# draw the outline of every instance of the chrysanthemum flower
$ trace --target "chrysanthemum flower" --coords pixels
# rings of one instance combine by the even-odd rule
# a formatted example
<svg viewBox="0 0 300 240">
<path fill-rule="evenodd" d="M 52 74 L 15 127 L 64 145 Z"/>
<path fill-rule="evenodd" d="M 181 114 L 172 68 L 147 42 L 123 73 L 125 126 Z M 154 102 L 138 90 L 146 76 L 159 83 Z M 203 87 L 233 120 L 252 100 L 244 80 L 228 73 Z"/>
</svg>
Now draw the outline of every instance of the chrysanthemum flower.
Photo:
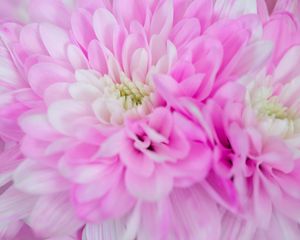
<svg viewBox="0 0 300 240">
<path fill-rule="evenodd" d="M 227 91 L 227 82 L 235 81 L 247 73 L 254 73 L 266 62 L 271 50 L 270 43 L 262 39 L 262 27 L 257 15 L 246 14 L 241 4 L 247 4 L 251 12 L 256 12 L 256 5 L 249 1 L 205 1 L 165 0 L 143 1 L 124 0 L 106 1 L 78 1 L 77 6 L 73 12 L 57 0 L 35 1 L 30 4 L 31 23 L 23 26 L 3 25 L 5 30 L 16 34 L 6 40 L 6 49 L 22 72 L 22 85 L 14 87 L 13 91 L 8 91 L 9 96 L 13 96 L 12 103 L 24 107 L 14 113 L 13 129 L 22 130 L 16 144 L 21 144 L 22 161 L 13 172 L 13 186 L 0 195 L 0 208 L 10 199 L 17 204 L 25 197 L 26 207 L 19 210 L 17 220 L 23 220 L 39 236 L 44 238 L 57 237 L 74 237 L 81 229 L 83 222 L 101 223 L 97 225 L 87 224 L 82 234 L 87 240 L 111 236 L 118 238 L 124 234 L 125 239 L 208 239 L 217 240 L 220 235 L 220 218 L 216 203 L 206 191 L 215 196 L 204 181 L 208 174 L 207 182 L 215 187 L 230 187 L 231 181 L 220 184 L 215 165 L 227 160 L 234 148 L 242 160 L 249 156 L 243 140 L 232 141 L 231 145 L 216 137 L 215 143 L 208 126 L 195 109 L 188 107 L 188 99 L 200 106 L 207 103 L 213 95 L 224 108 L 223 93 Z M 242 205 L 237 197 L 228 200 L 224 193 L 225 206 Z M 240 110 L 226 107 L 223 116 L 232 116 Z M 233 135 L 242 132 L 237 124 L 227 126 Z M 270 141 L 270 149 L 282 147 L 281 141 Z M 219 124 L 222 118 L 212 111 L 211 118 Z M 15 215 L 14 205 L 8 207 L 8 218 Z M 215 125 L 217 137 L 223 134 L 223 129 Z M 242 92 L 238 92 L 238 100 L 244 99 Z M 280 154 L 290 157 L 284 148 Z M 201 218 L 193 210 L 205 213 Z M 152 223 L 148 220 L 153 218 L 158 220 Z M 232 176 L 229 168 L 226 176 Z M 15 97 L 15 91 L 22 94 Z M 2 33 L 1 39 L 8 33 Z"/>
<path fill-rule="evenodd" d="M 112 6 L 108 3 L 104 3 L 91 10 L 78 9 L 71 17 L 72 35 L 60 27 L 51 23 L 29 24 L 20 30 L 20 42 L 16 44 L 18 56 L 28 71 L 28 83 L 36 96 L 39 104 L 21 116 L 19 122 L 25 134 L 22 143 L 23 152 L 28 158 L 58 169 L 60 173 L 72 183 L 73 200 L 79 216 L 91 220 L 104 219 L 121 216 L 130 210 L 137 200 L 158 200 L 168 195 L 173 187 L 188 186 L 204 178 L 210 166 L 211 152 L 201 127 L 194 124 L 189 116 L 173 108 L 164 100 L 162 91 L 169 82 L 165 74 L 171 74 L 174 87 L 172 95 L 176 97 L 195 97 L 200 100 L 206 98 L 213 87 L 214 77 L 220 69 L 238 50 L 225 51 L 222 45 L 224 34 L 220 40 L 221 31 L 218 23 L 208 27 L 213 21 L 213 2 L 209 1 L 204 3 L 196 1 L 189 3 L 168 1 L 132 3 L 125 4 L 115 1 Z M 238 21 L 220 22 L 231 27 L 233 31 L 239 30 L 237 35 L 228 37 L 231 42 L 238 41 L 236 48 L 248 42 L 250 26 L 243 27 L 242 19 Z M 22 184 L 31 173 L 25 160 L 15 174 L 15 184 L 25 190 L 27 185 Z M 48 191 L 59 191 L 56 187 L 52 190 L 53 184 L 47 187 Z M 243 33 L 243 40 L 238 39 Z M 29 188 L 36 189 L 32 184 Z M 189 130 L 194 125 L 193 132 Z"/>
<path fill-rule="evenodd" d="M 272 40 L 274 47 L 270 57 L 262 67 L 260 73 L 248 73 L 237 82 L 228 83 L 219 89 L 212 100 L 208 101 L 203 111 L 209 115 L 210 123 L 214 128 L 215 143 L 217 144 L 215 161 L 213 169 L 208 178 L 208 187 L 215 196 L 218 201 L 232 211 L 242 216 L 249 221 L 249 226 L 253 227 L 252 235 L 257 231 L 265 231 L 263 236 L 269 236 L 267 231 L 278 221 L 296 222 L 299 217 L 299 187 L 297 187 L 299 180 L 299 100 L 297 92 L 299 91 L 299 70 L 296 66 L 299 58 L 299 32 L 298 23 L 289 13 L 281 12 L 273 15 L 264 26 L 264 39 Z M 299 234 L 298 228 L 290 227 L 287 234 L 284 228 L 277 239 L 285 234 L 293 239 Z M 238 226 L 240 220 L 236 220 L 236 224 L 233 228 Z M 286 34 L 285 30 L 293 34 Z"/>
</svg>

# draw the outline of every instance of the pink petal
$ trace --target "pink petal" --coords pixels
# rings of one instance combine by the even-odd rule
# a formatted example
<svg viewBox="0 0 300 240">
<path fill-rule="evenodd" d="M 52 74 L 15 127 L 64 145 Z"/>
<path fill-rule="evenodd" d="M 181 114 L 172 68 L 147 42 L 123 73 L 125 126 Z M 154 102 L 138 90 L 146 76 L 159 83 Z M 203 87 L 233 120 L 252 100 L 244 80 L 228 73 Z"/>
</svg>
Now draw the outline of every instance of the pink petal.
<svg viewBox="0 0 300 240">
<path fill-rule="evenodd" d="M 253 192 L 254 206 L 254 210 L 255 218 L 259 225 L 260 226 L 265 228 L 268 227 L 272 212 L 272 205 L 271 201 L 260 183 L 257 173 L 254 177 L 254 184 L 253 188 L 254 188 Z"/>
<path fill-rule="evenodd" d="M 299 68 L 298 68 L 296 63 L 300 60 L 300 49 L 299 45 L 294 47 L 290 48 L 282 58 L 278 64 L 274 72 L 273 76 L 275 81 L 281 81 L 282 83 L 286 83 L 292 79 L 300 74 Z"/>
<path fill-rule="evenodd" d="M 172 171 L 176 178 L 174 184 L 176 187 L 176 179 L 185 178 L 190 181 L 185 182 L 185 186 L 184 187 L 188 186 L 192 183 L 203 180 L 207 175 L 211 167 L 212 159 L 212 153 L 210 149 L 206 146 L 202 144 L 197 144 L 195 143 L 191 145 L 189 154 L 185 158 L 178 160 L 175 164 L 170 164 L 167 166 L 172 168 Z"/>
<path fill-rule="evenodd" d="M 187 118 L 183 115 L 176 112 L 175 114 L 174 112 L 174 125 L 176 126 L 180 126 L 179 128 L 189 140 L 194 140 L 204 142 L 206 141 L 206 136 L 203 130 L 200 125 L 197 124 L 197 122 L 193 122 L 193 121 Z"/>
<path fill-rule="evenodd" d="M 75 70 L 76 69 L 86 69 L 88 66 L 87 60 L 82 52 L 79 47 L 78 47 L 74 45 L 69 45 L 67 49 L 67 56 L 69 61 Z"/>
<path fill-rule="evenodd" d="M 76 83 L 74 83 L 70 85 L 69 90 L 69 92 L 72 98 L 76 100 L 82 101 L 91 102 L 95 100 L 102 94 L 97 87 L 93 86 L 92 84 L 88 84 L 80 82 Z"/>
<path fill-rule="evenodd" d="M 24 136 L 22 140 L 21 149 L 22 153 L 26 155 L 26 157 L 34 159 L 38 159 L 42 157 L 40 156 L 44 156 L 45 150 L 46 148 L 49 144 L 50 143 L 42 140 L 38 140 L 29 136 Z"/>
<path fill-rule="evenodd" d="M 106 74 L 108 70 L 107 67 L 107 62 L 106 55 L 103 50 L 98 41 L 95 40 L 91 42 L 88 48 L 88 57 L 90 64 L 93 68 L 94 69 L 99 71 L 100 73 L 105 74 Z"/>
<path fill-rule="evenodd" d="M 238 206 L 239 202 L 238 201 L 235 187 L 232 182 L 226 178 L 222 178 L 222 177 L 213 172 L 210 172 L 206 179 L 206 180 L 208 184 L 204 184 L 206 191 L 219 203 L 229 209 L 235 210 Z"/>
<path fill-rule="evenodd" d="M 123 216 L 131 210 L 135 203 L 135 200 L 127 192 L 123 184 L 124 183 L 120 183 L 111 188 L 112 189 L 99 200 L 83 204 L 78 204 L 77 212 L 82 218 L 87 219 L 94 222 L 99 221 L 103 222 L 105 220 L 115 218 L 119 218 Z"/>
<path fill-rule="evenodd" d="M 58 65 L 51 63 L 40 63 L 33 65 L 30 69 L 28 75 L 28 80 L 30 85 L 35 92 L 41 96 L 43 96 L 44 93 L 47 88 L 51 85 L 57 82 L 71 82 L 74 78 L 73 73 L 71 72 L 67 69 L 59 65 Z"/>
<path fill-rule="evenodd" d="M 296 222 L 299 219 L 300 215 L 300 206 L 299 199 L 292 197 L 291 196 L 286 194 L 282 194 L 282 196 L 277 198 L 272 199 L 274 204 L 276 208 L 290 219 Z"/>
<path fill-rule="evenodd" d="M 158 133 L 162 134 L 165 138 L 169 138 L 170 135 L 173 128 L 173 118 L 172 114 L 169 110 L 165 108 L 159 107 L 160 108 L 156 108 L 150 116 L 149 123 L 149 127 L 150 127 Z M 163 127 L 160 123 L 164 121 L 165 123 Z"/>
<path fill-rule="evenodd" d="M 69 86 L 70 88 L 71 83 L 67 82 L 58 82 L 52 84 L 48 87 L 46 89 L 44 93 L 44 100 L 47 105 L 48 106 L 57 101 L 58 101 L 71 98 L 69 91 Z"/>
<path fill-rule="evenodd" d="M 238 154 L 242 159 L 246 159 L 247 155 L 248 157 L 249 149 L 249 140 L 247 134 L 238 124 L 234 123 L 233 123 L 229 126 L 228 131 L 228 136 L 233 149 L 237 155 Z"/>
<path fill-rule="evenodd" d="M 220 42 L 215 39 L 205 36 L 203 36 L 198 38 L 191 42 L 187 48 L 187 52 L 191 52 L 190 61 L 194 62 L 195 69 L 197 72 L 206 74 L 204 79 L 203 79 L 201 87 L 198 90 L 196 95 L 199 99 L 203 99 L 207 97 L 212 89 L 215 79 L 214 77 L 218 71 L 221 65 L 223 56 L 223 49 Z M 199 59 L 206 59 L 206 61 L 202 61 Z"/>
<path fill-rule="evenodd" d="M 110 0 L 96 0 L 98 1 L 90 0 L 78 0 L 77 3 L 77 5 L 78 7 L 88 9 L 90 11 L 94 11 L 96 9 L 100 8 L 104 8 L 111 9 L 112 8 L 112 4 Z"/>
<path fill-rule="evenodd" d="M 270 58 L 273 49 L 273 45 L 271 42 L 265 41 L 257 41 L 257 42 L 250 44 L 242 49 L 231 61 L 227 66 L 223 73 L 224 75 L 228 74 L 232 74 L 235 76 L 240 76 L 246 73 L 259 71 L 267 62 Z"/>
<path fill-rule="evenodd" d="M 125 73 L 129 76 L 130 76 L 130 67 L 131 61 L 133 54 L 137 49 L 146 47 L 145 46 L 145 41 L 142 35 L 140 34 L 134 33 L 136 34 L 131 34 L 127 36 L 124 42 L 123 48 L 122 51 L 122 65 Z"/>
<path fill-rule="evenodd" d="M 192 97 L 196 94 L 200 87 L 205 76 L 204 74 L 196 74 L 192 76 L 182 80 L 179 85 L 180 91 L 181 92 L 183 96 Z"/>
<path fill-rule="evenodd" d="M 175 79 L 167 75 L 155 75 L 153 78 L 154 83 L 157 91 L 162 98 L 166 100 L 167 103 L 173 106 L 177 106 L 178 104 L 178 102 L 176 96 L 177 95 L 179 94 L 179 85 Z"/>
<path fill-rule="evenodd" d="M 238 21 L 234 21 L 225 20 L 221 21 L 218 21 L 212 25 L 208 28 L 206 34 L 213 37 L 217 39 L 222 43 L 224 51 L 223 60 L 223 66 L 226 67 L 237 53 L 243 49 L 243 48 L 247 43 L 250 37 L 249 31 L 245 28 L 241 28 L 241 23 L 240 25 Z"/>
<path fill-rule="evenodd" d="M 229 99 L 232 101 L 243 102 L 245 98 L 246 90 L 246 89 L 244 86 L 239 83 L 233 82 L 227 82 L 229 83 L 225 83 L 220 89 L 219 88 L 215 94 L 214 98 L 221 104 L 229 100 Z"/>
<path fill-rule="evenodd" d="M 122 168 L 119 168 L 114 165 L 110 166 L 99 166 L 103 168 L 103 171 L 98 171 L 98 173 L 95 179 L 91 182 L 84 184 L 77 185 L 74 189 L 74 196 L 77 202 L 81 203 L 84 202 L 88 202 L 102 197 L 109 191 L 118 183 L 121 173 Z"/>
<path fill-rule="evenodd" d="M 143 82 L 145 81 L 148 70 L 149 61 L 149 57 L 147 52 L 145 49 L 141 48 L 139 49 L 138 49 L 133 53 L 131 62 L 130 67 L 131 76 L 134 81 L 138 81 Z"/>
<path fill-rule="evenodd" d="M 196 0 L 198 1 L 194 1 L 190 4 L 185 13 L 184 16 L 185 17 L 189 18 L 194 17 L 198 18 L 202 29 L 205 29 L 210 23 L 212 19 L 211 19 L 213 15 L 213 4 L 214 4 L 212 0 Z"/>
<path fill-rule="evenodd" d="M 167 49 L 167 45 L 165 39 L 164 40 L 163 36 L 157 35 L 153 35 L 151 38 L 150 43 L 151 59 L 152 66 L 153 65 L 158 64 L 158 62 L 166 53 Z"/>
<path fill-rule="evenodd" d="M 264 27 L 264 38 L 271 41 L 275 44 L 274 48 L 273 57 L 273 61 L 275 65 L 276 65 L 284 53 L 288 51 L 292 46 L 299 42 L 299 38 L 298 27 L 295 20 L 292 15 L 287 12 L 282 12 L 279 14 L 274 14 L 272 18 L 268 21 L 266 23 Z"/>
<path fill-rule="evenodd" d="M 122 51 L 124 42 L 127 34 L 125 29 L 124 29 L 120 27 L 116 27 L 114 30 L 113 35 L 113 49 L 114 55 L 119 62 L 121 63 L 122 61 Z"/>
<path fill-rule="evenodd" d="M 173 186 L 173 181 L 171 177 L 166 174 L 165 170 L 159 167 L 157 167 L 152 175 L 148 177 L 143 177 L 134 173 L 129 170 L 126 171 L 125 178 L 126 186 L 129 192 L 135 196 L 143 200 L 150 201 L 156 201 L 163 198 L 169 194 Z"/>
<path fill-rule="evenodd" d="M 19 144 L 15 144 L 9 147 L 8 147 L 0 152 L 0 159 L 5 159 L 5 161 L 0 161 L 0 175 L 3 175 L 3 178 L 1 183 L 0 186 L 1 186 L 6 183 L 6 179 L 8 182 L 10 179 L 11 172 L 19 165 L 22 159 L 19 157 L 21 157 L 20 146 Z M 8 176 L 4 176 L 7 172 Z"/>
<path fill-rule="evenodd" d="M 263 148 L 263 153 L 257 157 L 257 160 L 264 164 L 266 164 L 270 166 L 275 169 L 282 171 L 286 173 L 291 171 L 294 167 L 294 159 L 290 150 L 286 145 L 284 142 L 279 139 L 273 138 L 269 138 L 267 142 L 265 144 Z"/>
<path fill-rule="evenodd" d="M 113 29 L 117 26 L 117 22 L 115 18 L 112 14 L 111 12 L 106 9 L 103 8 L 99 8 L 94 14 L 93 19 L 93 23 L 95 34 L 102 44 L 108 48 L 112 50 L 113 36 Z"/>
<path fill-rule="evenodd" d="M 82 224 L 75 216 L 72 208 L 67 194 L 62 193 L 48 196 L 44 196 L 40 197 L 33 209 L 28 220 L 29 224 L 38 235 L 45 237 L 64 235 L 71 235 L 80 228 Z"/>
<path fill-rule="evenodd" d="M 61 1 L 57 0 L 32 0 L 31 2 L 30 0 L 29 11 L 32 22 L 47 22 L 52 23 L 61 27 L 65 28 L 69 26 L 69 21 L 66 20 L 69 18 L 69 14 L 64 5 Z"/>
<path fill-rule="evenodd" d="M 72 32 L 74 33 L 75 37 L 78 42 L 82 47 L 87 48 L 90 42 L 96 37 L 93 30 L 92 23 L 92 17 L 89 12 L 83 9 L 79 9 L 73 13 L 72 16 L 71 20 Z"/>
<path fill-rule="evenodd" d="M 299 199 L 300 197 L 300 190 L 298 186 L 300 177 L 300 170 L 299 163 L 297 163 L 297 164 L 293 170 L 293 171 L 287 174 L 284 173 L 280 171 L 274 171 L 273 177 L 274 177 L 283 190 L 284 191 L 289 195 L 290 195 L 295 198 Z"/>
<path fill-rule="evenodd" d="M 18 219 L 26 218 L 29 214 L 33 207 L 35 202 L 35 197 L 21 192 L 12 187 L 9 187 L 5 192 L 1 194 L 0 201 L 0 210 L 1 214 L 0 219 L 3 222 L 10 221 L 14 221 Z"/>
<path fill-rule="evenodd" d="M 183 158 L 187 156 L 190 148 L 189 142 L 180 130 L 177 130 L 173 129 L 168 140 L 168 144 L 162 144 L 164 143 L 157 144 L 153 143 L 154 151 L 151 152 L 154 161 L 156 157 L 162 158 L 165 158 L 172 161 Z"/>
<path fill-rule="evenodd" d="M 153 15 L 152 18 L 150 29 L 151 35 L 155 35 L 156 34 L 162 36 L 163 38 L 167 37 L 171 29 L 173 22 L 173 4 L 171 0 L 166 0 L 155 10 Z"/>
<path fill-rule="evenodd" d="M 298 226 L 295 221 L 292 220 L 284 215 L 279 213 L 280 212 L 275 212 L 277 213 L 272 215 L 274 215 L 271 220 L 271 223 L 266 232 L 268 239 L 278 240 L 285 239 L 293 240 L 297 240 L 300 233 Z"/>
<path fill-rule="evenodd" d="M 201 30 L 201 28 L 200 24 L 198 20 L 194 18 L 187 18 L 189 19 L 184 19 L 177 23 L 173 28 L 170 34 L 170 38 L 174 44 L 178 47 L 182 47 L 187 43 L 200 34 Z"/>
<path fill-rule="evenodd" d="M 46 115 L 45 115 L 41 113 L 32 111 L 33 112 L 27 112 L 20 117 L 19 119 L 19 123 L 24 132 L 25 132 L 29 135 L 35 138 L 43 140 L 53 140 L 60 135 L 51 127 L 47 119 Z M 34 129 L 39 129 L 35 131 Z"/>
<path fill-rule="evenodd" d="M 145 157 L 145 155 L 134 148 L 133 144 L 134 143 L 128 140 L 125 140 L 122 144 L 122 149 L 120 155 L 121 160 L 127 167 L 130 171 L 134 172 L 134 174 L 141 175 L 147 177 L 151 176 L 155 168 L 155 166 L 152 160 Z"/>
<path fill-rule="evenodd" d="M 74 164 L 71 160 L 65 158 L 64 156 L 59 163 L 59 168 L 62 175 L 67 178 L 76 183 L 83 184 L 93 181 L 99 177 L 106 169 L 106 167 L 96 163 L 85 163 L 77 164 L 79 163 Z M 79 160 L 84 161 L 88 162 L 90 158 L 84 158 Z"/>
<path fill-rule="evenodd" d="M 66 31 L 63 29 L 57 26 L 53 25 L 49 23 L 42 23 L 39 28 L 42 41 L 45 47 L 49 53 L 52 57 L 61 59 L 65 59 L 66 55 L 66 47 L 69 42 L 70 42 L 69 37 Z"/>
<path fill-rule="evenodd" d="M 90 111 L 89 112 L 89 107 L 85 104 L 81 102 L 77 102 L 72 100 L 63 100 L 56 102 L 51 105 L 50 106 L 48 110 L 48 119 L 51 124 L 55 129 L 64 134 L 73 134 L 74 132 L 73 125 L 77 119 L 85 115 L 89 115 Z"/>
<path fill-rule="evenodd" d="M 86 240 L 112 240 L 121 239 L 124 235 L 126 229 L 125 224 L 120 221 L 122 220 L 118 220 L 114 221 L 105 221 L 104 223 L 100 224 L 87 224 L 84 229 L 83 235 L 83 239 Z"/>
<path fill-rule="evenodd" d="M 204 190 L 199 186 L 194 186 L 193 188 L 189 188 L 177 189 L 173 191 L 170 197 L 173 211 L 173 217 L 175 225 L 173 230 L 176 234 L 180 234 L 185 239 L 220 239 L 221 234 L 220 215 L 218 208 L 216 204 Z M 199 217 L 199 212 L 201 212 L 205 217 Z"/>
<path fill-rule="evenodd" d="M 118 131 L 117 133 L 113 134 L 109 137 L 103 142 L 102 143 L 99 150 L 98 155 L 102 157 L 110 157 L 114 156 L 118 154 L 122 145 L 125 140 L 124 133 L 123 131 Z"/>
<path fill-rule="evenodd" d="M 38 29 L 39 25 L 36 23 L 31 23 L 33 24 L 29 24 L 23 27 L 20 33 L 20 41 L 21 45 L 26 49 L 24 50 L 35 53 L 44 53 L 47 51 L 46 50 L 41 40 Z"/>
<path fill-rule="evenodd" d="M 20 189 L 25 192 L 32 194 L 50 194 L 63 191 L 69 188 L 69 185 L 65 179 L 63 179 L 55 169 L 44 167 L 33 161 L 25 161 L 21 164 L 20 164 L 14 173 L 14 183 L 16 188 Z"/>
<path fill-rule="evenodd" d="M 144 23 L 145 18 L 146 14 L 146 8 L 147 2 L 143 1 L 125 0 L 116 0 L 114 3 L 115 10 L 117 15 L 121 18 L 124 23 L 125 26 L 129 28 L 130 24 L 134 21 L 137 21 L 143 25 Z"/>
</svg>

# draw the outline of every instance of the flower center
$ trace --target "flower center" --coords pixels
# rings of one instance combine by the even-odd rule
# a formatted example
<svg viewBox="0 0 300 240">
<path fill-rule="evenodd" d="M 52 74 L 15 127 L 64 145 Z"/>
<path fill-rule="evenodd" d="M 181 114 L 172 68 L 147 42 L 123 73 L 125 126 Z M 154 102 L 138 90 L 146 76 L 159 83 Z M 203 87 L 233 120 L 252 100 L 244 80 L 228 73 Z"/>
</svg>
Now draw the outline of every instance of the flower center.
<svg viewBox="0 0 300 240">
<path fill-rule="evenodd" d="M 272 88 L 264 87 L 252 89 L 250 93 L 250 103 L 251 107 L 255 113 L 260 126 L 269 135 L 276 136 L 280 136 L 284 138 L 288 138 L 293 136 L 298 130 L 297 123 L 298 116 L 295 111 L 292 111 L 292 109 L 282 104 L 280 100 L 280 96 L 273 96 Z"/>
<path fill-rule="evenodd" d="M 141 105 L 145 102 L 150 100 L 149 98 L 151 94 L 152 90 L 147 84 L 144 84 L 138 81 L 136 82 L 130 81 L 128 78 L 124 77 L 121 79 L 121 83 L 114 84 L 113 88 L 115 92 L 115 96 L 122 101 L 124 109 L 127 110 L 137 107 Z"/>
<path fill-rule="evenodd" d="M 96 99 L 93 99 L 92 107 L 96 116 L 102 123 L 115 125 L 119 125 L 123 124 L 125 118 L 129 117 L 132 118 L 137 118 L 145 116 L 151 112 L 155 103 L 155 96 L 151 82 L 147 81 L 144 82 L 140 81 L 133 81 L 126 76 L 125 73 L 121 72 L 117 80 L 108 75 L 100 76 L 95 73 L 88 70 L 81 70 L 78 75 L 78 79 L 80 79 L 80 74 L 85 76 L 89 83 L 93 85 L 94 88 L 93 93 Z"/>
<path fill-rule="evenodd" d="M 265 117 L 269 117 L 282 120 L 287 119 L 291 117 L 289 113 L 288 108 L 282 105 L 277 99 L 273 98 L 274 99 L 269 99 L 262 102 L 259 107 L 258 110 L 259 117 L 260 116 Z"/>
</svg>

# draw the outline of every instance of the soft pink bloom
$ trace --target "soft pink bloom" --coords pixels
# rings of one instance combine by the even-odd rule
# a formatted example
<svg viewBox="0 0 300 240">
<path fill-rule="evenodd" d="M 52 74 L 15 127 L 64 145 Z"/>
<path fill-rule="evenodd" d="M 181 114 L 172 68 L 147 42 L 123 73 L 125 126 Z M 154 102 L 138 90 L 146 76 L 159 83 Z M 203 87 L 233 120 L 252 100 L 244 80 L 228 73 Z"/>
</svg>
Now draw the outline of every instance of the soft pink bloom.
<svg viewBox="0 0 300 240">
<path fill-rule="evenodd" d="M 78 1 L 73 10 L 58 0 L 34 0 L 29 3 L 30 24 L 5 23 L 1 25 L 1 55 L 8 66 L 3 69 L 5 76 L 0 82 L 0 150 L 10 158 L 0 163 L 0 176 L 5 178 L 0 199 L 0 220 L 3 224 L 3 236 L 12 236 L 29 226 L 37 237 L 53 239 L 75 238 L 81 232 L 84 222 L 83 239 L 92 240 L 111 238 L 146 239 L 206 239 L 217 240 L 221 237 L 220 212 L 225 215 L 236 214 L 234 227 L 247 218 L 254 232 L 273 226 L 277 215 L 289 221 L 298 219 L 299 192 L 296 184 L 299 180 L 298 145 L 298 101 L 296 96 L 298 71 L 296 63 L 299 59 L 299 45 L 298 24 L 289 13 L 277 12 L 270 16 L 266 5 L 257 5 L 254 1 L 172 0 L 137 1 L 129 0 Z M 265 14 L 255 15 L 258 6 Z M 1 166 L 10 163 L 8 170 L 3 171 Z M 22 202 L 22 207 L 16 208 Z"/>
<path fill-rule="evenodd" d="M 166 197 L 174 187 L 186 187 L 204 179 L 211 165 L 211 149 L 207 142 L 206 134 L 196 120 L 176 102 L 174 98 L 193 97 L 199 100 L 206 99 L 214 89 L 215 78 L 217 74 L 225 78 L 235 74 L 239 66 L 230 62 L 234 56 L 237 62 L 249 51 L 260 47 L 255 43 L 250 49 L 240 50 L 250 41 L 255 38 L 254 27 L 258 22 L 258 18 L 249 15 L 236 20 L 218 20 L 214 13 L 213 1 L 195 2 L 169 1 L 161 1 L 134 3 L 102 2 L 95 6 L 92 2 L 83 2 L 85 9 L 78 9 L 71 16 L 71 34 L 64 29 L 68 27 L 68 13 L 61 7 L 53 5 L 64 18 L 57 18 L 53 15 L 38 15 L 34 8 L 39 6 L 32 5 L 34 19 L 47 22 L 26 24 L 19 33 L 19 41 L 14 45 L 17 58 L 22 64 L 37 104 L 19 118 L 19 124 L 25 133 L 22 142 L 22 152 L 28 159 L 16 171 L 15 186 L 27 192 L 41 194 L 46 188 L 48 193 L 71 190 L 73 203 L 79 217 L 93 221 L 114 218 L 125 215 L 139 200 L 155 201 Z M 49 176 L 43 185 L 39 176 L 45 171 Z M 26 185 L 26 176 L 34 176 L 39 174 L 35 180 Z M 36 161 L 37 166 L 32 169 L 30 161 Z M 243 71 L 252 69 L 250 62 Z M 220 77 L 217 86 L 223 84 Z"/>
<path fill-rule="evenodd" d="M 300 115 L 298 91 L 299 93 L 299 69 L 297 65 L 300 55 L 298 22 L 287 13 L 275 13 L 264 26 L 264 38 L 271 40 L 275 43 L 273 53 L 262 66 L 262 70 L 258 73 L 249 73 L 240 78 L 238 82 L 227 83 L 218 90 L 212 99 L 208 101 L 202 109 L 209 122 L 209 126 L 214 128 L 213 135 L 216 146 L 215 151 L 215 161 L 213 165 L 213 171 L 208 175 L 206 187 L 222 205 L 245 218 L 249 222 L 249 226 L 262 230 L 271 229 L 278 214 L 283 215 L 282 220 L 291 222 L 291 227 L 299 218 L 300 188 L 297 186 L 300 178 L 299 146 Z M 281 31 L 291 31 L 293 35 L 277 34 Z M 291 239 L 295 238 L 295 232 L 291 235 Z M 294 227 L 291 231 L 297 231 Z"/>
</svg>

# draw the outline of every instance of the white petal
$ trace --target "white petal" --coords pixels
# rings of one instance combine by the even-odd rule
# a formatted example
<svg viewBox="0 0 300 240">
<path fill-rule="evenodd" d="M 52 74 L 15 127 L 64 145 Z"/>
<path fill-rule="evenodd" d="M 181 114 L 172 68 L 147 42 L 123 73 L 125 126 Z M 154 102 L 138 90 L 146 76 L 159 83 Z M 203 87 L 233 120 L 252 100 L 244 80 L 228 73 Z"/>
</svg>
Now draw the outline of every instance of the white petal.
<svg viewBox="0 0 300 240">
<path fill-rule="evenodd" d="M 40 164 L 34 161 L 27 160 L 21 163 L 14 173 L 13 177 L 15 186 L 19 189 L 25 192 L 32 194 L 48 194 L 58 192 L 65 190 L 69 186 L 66 180 L 61 177 L 56 170 L 49 168 L 44 167 Z"/>
<path fill-rule="evenodd" d="M 68 194 L 57 194 L 53 195 L 40 197 L 32 211 L 27 223 L 34 229 L 36 233 L 42 236 L 46 237 L 57 236 L 70 235 L 77 231 L 81 227 L 82 223 L 78 220 L 73 211 L 69 198 Z"/>
<path fill-rule="evenodd" d="M 108 221 L 98 225 L 94 224 L 87 224 L 84 230 L 83 235 L 85 240 L 119 240 L 123 239 L 124 234 L 125 230 L 125 224 L 119 220 L 120 221 Z"/>
</svg>

